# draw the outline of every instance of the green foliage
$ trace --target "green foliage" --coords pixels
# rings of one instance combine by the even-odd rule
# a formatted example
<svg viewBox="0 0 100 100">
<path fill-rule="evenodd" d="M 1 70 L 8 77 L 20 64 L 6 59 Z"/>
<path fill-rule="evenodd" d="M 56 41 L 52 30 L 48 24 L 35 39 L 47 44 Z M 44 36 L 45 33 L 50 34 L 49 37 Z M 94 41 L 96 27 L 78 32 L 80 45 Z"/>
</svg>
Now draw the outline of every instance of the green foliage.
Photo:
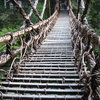
<svg viewBox="0 0 100 100">
<path fill-rule="evenodd" d="M 43 6 L 43 2 L 39 2 L 37 7 L 39 14 L 41 14 Z"/>
<path fill-rule="evenodd" d="M 100 8 L 99 10 L 100 6 L 100 0 L 92 0 L 89 11 L 88 15 L 88 19 L 91 26 L 93 28 L 97 30 L 98 29 L 100 29 Z"/>
<path fill-rule="evenodd" d="M 7 15 L 7 12 L 3 13 L 0 17 L 0 30 L 2 33 L 2 31 L 6 29 L 4 28 L 8 28 L 5 30 L 8 30 L 8 32 L 11 31 L 12 32 L 15 31 L 15 29 L 19 30 L 17 29 L 21 26 L 23 19 L 19 13 L 17 15 L 17 11 L 16 13 L 11 13 L 13 14 L 9 13 Z M 5 16 L 7 17 L 4 17 Z M 13 30 L 13 31 L 12 31 L 12 30 Z"/>
<path fill-rule="evenodd" d="M 95 47 L 94 52 L 96 58 L 100 52 L 100 51 L 99 47 Z"/>
<path fill-rule="evenodd" d="M 97 32 L 95 33 L 99 33 L 97 34 L 100 35 L 100 29 L 99 29 L 95 31 Z"/>
<path fill-rule="evenodd" d="M 37 6 L 37 9 L 39 13 L 39 15 L 41 15 L 43 7 L 44 1 L 42 0 L 40 0 Z M 49 11 L 48 7 L 49 7 L 47 3 L 46 9 L 44 14 L 43 19 L 47 19 L 49 16 L 48 11 Z M 39 22 L 38 18 L 33 14 L 31 17 L 31 21 L 34 23 L 35 23 Z"/>
<path fill-rule="evenodd" d="M 2 82 L 2 78 L 4 78 L 4 74 L 2 73 L 0 73 L 0 82 Z"/>
<path fill-rule="evenodd" d="M 72 5 L 73 11 L 76 15 L 77 9 L 77 0 L 72 0 Z"/>
<path fill-rule="evenodd" d="M 8 62 L 1 67 L 0 68 L 1 69 L 5 69 L 3 70 L 8 71 L 10 66 L 10 62 Z M 5 73 L 4 72 L 0 72 L 0 82 L 2 82 L 2 79 L 5 78 Z"/>
<path fill-rule="evenodd" d="M 4 43 L 0 43 L 0 54 L 6 51 L 6 44 Z"/>
<path fill-rule="evenodd" d="M 49 5 L 47 3 L 45 13 L 47 14 L 44 14 L 43 19 L 47 19 L 49 16 Z"/>
<path fill-rule="evenodd" d="M 6 33 L 10 32 L 14 32 L 18 30 L 19 28 L 19 26 L 15 26 L 17 27 L 13 29 L 11 28 L 5 28 L 1 29 L 0 33 L 0 37 L 5 35 Z"/>
<path fill-rule="evenodd" d="M 40 0 L 37 6 L 37 11 L 39 12 L 39 16 L 41 14 L 43 6 L 43 0 L 41 3 Z M 34 24 L 38 22 L 39 20 L 34 14 L 34 12 L 31 17 L 31 20 Z"/>
<path fill-rule="evenodd" d="M 89 11 L 88 16 L 88 20 L 91 28 L 95 29 L 95 31 L 99 36 L 100 34 L 100 0 L 92 0 Z M 94 51 L 96 57 L 99 53 L 100 51 L 100 50 L 97 46 Z"/>
<path fill-rule="evenodd" d="M 0 37 L 4 36 L 6 33 L 14 32 L 20 29 L 20 27 L 22 24 L 23 20 L 24 20 L 22 16 L 18 11 L 16 8 L 12 9 L 6 9 L 5 10 L 3 1 L 0 1 Z M 40 14 L 41 14 L 44 2 L 43 0 L 40 0 L 38 4 L 37 9 L 39 13 Z M 31 17 L 31 20 L 34 24 L 38 22 L 39 21 L 37 17 L 36 17 L 34 13 L 33 14 Z M 18 41 L 16 41 L 12 47 L 13 51 L 14 50 L 20 46 Z M 4 46 L 3 50 L 2 48 L 0 48 L 0 51 L 4 52 L 6 49 L 6 43 L 0 43 L 0 47 Z M 45 12 L 44 19 L 48 18 L 48 4 Z M 27 14 L 29 14 L 31 7 L 30 6 L 26 8 L 23 9 L 25 10 Z"/>
<path fill-rule="evenodd" d="M 4 12 L 5 8 L 4 10 L 3 0 L 0 0 L 0 12 Z"/>
</svg>

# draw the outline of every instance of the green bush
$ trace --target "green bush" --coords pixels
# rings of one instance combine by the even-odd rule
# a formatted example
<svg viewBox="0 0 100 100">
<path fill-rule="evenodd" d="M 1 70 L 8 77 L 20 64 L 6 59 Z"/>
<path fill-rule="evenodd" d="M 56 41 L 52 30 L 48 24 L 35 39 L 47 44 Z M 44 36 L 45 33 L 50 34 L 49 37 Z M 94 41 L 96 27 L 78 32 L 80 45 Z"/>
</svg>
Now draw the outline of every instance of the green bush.
<svg viewBox="0 0 100 100">
<path fill-rule="evenodd" d="M 5 28 L 1 29 L 0 33 L 0 37 L 6 35 L 4 34 L 11 32 L 9 33 L 17 31 L 19 28 L 19 26 L 15 26 L 17 27 L 13 29 L 11 28 Z"/>
<path fill-rule="evenodd" d="M 97 32 L 99 36 L 100 34 L 100 29 L 97 30 L 96 28 L 96 34 Z"/>
</svg>

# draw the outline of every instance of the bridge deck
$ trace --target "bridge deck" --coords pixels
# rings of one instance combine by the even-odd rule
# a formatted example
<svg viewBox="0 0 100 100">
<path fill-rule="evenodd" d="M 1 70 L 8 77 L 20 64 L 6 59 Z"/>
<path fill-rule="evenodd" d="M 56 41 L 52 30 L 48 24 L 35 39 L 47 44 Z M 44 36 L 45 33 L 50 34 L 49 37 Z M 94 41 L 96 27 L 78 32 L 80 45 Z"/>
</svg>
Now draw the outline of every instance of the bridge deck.
<svg viewBox="0 0 100 100">
<path fill-rule="evenodd" d="M 43 42 L 41 46 L 39 47 L 34 55 L 30 54 L 29 55 L 29 59 L 23 59 L 26 60 L 22 63 L 20 65 L 19 73 L 17 74 L 13 74 L 12 78 L 8 80 L 10 81 L 8 82 L 2 82 L 0 88 L 0 93 L 2 100 L 29 100 L 48 100 L 46 99 L 55 100 L 80 100 L 82 97 L 82 92 L 81 87 L 82 89 L 82 84 L 79 84 L 79 78 L 77 73 L 77 69 L 78 68 L 74 67 L 74 60 L 73 56 L 74 56 L 72 48 L 70 32 L 69 25 L 69 18 L 66 11 L 61 11 L 60 15 L 59 16 L 55 25 L 47 37 Z"/>
</svg>

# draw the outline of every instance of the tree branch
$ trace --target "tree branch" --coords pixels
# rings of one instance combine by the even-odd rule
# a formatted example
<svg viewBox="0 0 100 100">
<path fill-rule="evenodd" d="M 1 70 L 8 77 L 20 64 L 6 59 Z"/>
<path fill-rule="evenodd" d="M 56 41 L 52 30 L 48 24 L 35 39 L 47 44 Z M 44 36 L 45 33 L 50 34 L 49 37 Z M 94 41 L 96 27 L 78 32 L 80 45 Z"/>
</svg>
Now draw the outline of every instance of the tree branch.
<svg viewBox="0 0 100 100">
<path fill-rule="evenodd" d="M 87 0 L 85 6 L 85 10 L 84 8 L 83 15 L 81 17 L 81 22 L 83 23 L 84 22 L 84 18 L 85 18 L 88 11 L 89 5 L 91 0 Z"/>
<path fill-rule="evenodd" d="M 79 15 L 80 9 L 81 0 L 78 0 L 78 8 L 76 18 L 79 19 Z"/>
</svg>

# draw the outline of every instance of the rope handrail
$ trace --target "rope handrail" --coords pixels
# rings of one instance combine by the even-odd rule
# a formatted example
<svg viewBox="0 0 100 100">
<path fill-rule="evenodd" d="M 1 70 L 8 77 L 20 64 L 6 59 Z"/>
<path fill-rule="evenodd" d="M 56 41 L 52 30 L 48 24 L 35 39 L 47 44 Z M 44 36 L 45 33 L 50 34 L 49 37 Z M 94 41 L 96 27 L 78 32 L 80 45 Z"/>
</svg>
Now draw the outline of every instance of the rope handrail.
<svg viewBox="0 0 100 100">
<path fill-rule="evenodd" d="M 37 30 L 39 28 L 43 25 L 48 24 L 48 22 L 52 20 L 52 19 L 57 13 L 57 12 L 56 10 L 52 16 L 49 16 L 51 17 L 47 19 L 42 21 L 42 22 L 37 23 L 36 25 L 30 26 L 28 28 L 22 29 L 16 32 L 11 33 L 13 38 L 16 37 L 21 36 L 19 35 L 23 35 L 28 32 L 33 30 Z M 9 34 L 6 35 L 2 37 L 0 37 L 0 42 L 5 42 L 10 40 L 11 39 L 11 35 L 7 35 Z"/>
</svg>

